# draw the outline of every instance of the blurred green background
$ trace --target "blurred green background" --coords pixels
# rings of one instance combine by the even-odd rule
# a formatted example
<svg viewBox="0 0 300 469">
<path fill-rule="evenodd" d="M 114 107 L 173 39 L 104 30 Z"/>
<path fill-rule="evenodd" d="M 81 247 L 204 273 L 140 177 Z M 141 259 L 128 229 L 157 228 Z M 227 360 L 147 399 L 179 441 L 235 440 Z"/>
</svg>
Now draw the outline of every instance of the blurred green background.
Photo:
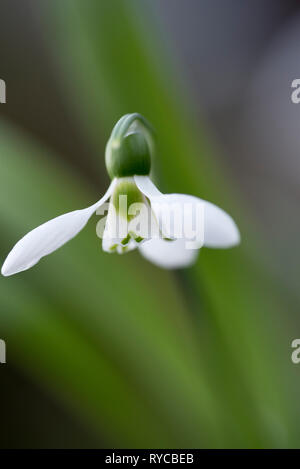
<svg viewBox="0 0 300 469">
<path fill-rule="evenodd" d="M 0 447 L 141 448 L 298 447 L 300 427 L 300 367 L 291 362 L 291 341 L 300 336 L 299 303 L 299 219 L 299 109 L 290 101 L 290 83 L 299 76 L 297 57 L 299 5 L 292 1 L 226 1 L 166 0 L 0 0 L 0 77 L 7 83 L 7 104 L 0 104 L 0 174 L 1 260 L 26 231 L 62 213 L 87 206 L 102 196 L 109 182 L 104 163 L 104 148 L 114 123 L 125 113 L 140 112 L 155 126 L 157 137 L 156 173 L 162 192 L 184 192 L 212 201 L 231 213 L 241 229 L 242 245 L 234 250 L 201 250 L 197 265 L 185 271 L 163 271 L 143 260 L 137 253 L 120 256 L 103 253 L 95 231 L 96 215 L 78 237 L 28 271 L 0 281 L 0 337 L 7 343 L 7 363 L 0 366 Z"/>
</svg>

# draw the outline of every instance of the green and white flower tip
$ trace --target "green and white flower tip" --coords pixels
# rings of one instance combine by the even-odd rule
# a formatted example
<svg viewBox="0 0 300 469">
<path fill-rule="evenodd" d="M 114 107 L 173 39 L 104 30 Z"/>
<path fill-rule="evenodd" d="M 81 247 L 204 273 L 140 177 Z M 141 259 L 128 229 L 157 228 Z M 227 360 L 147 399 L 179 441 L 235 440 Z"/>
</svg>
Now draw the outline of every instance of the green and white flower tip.
<svg viewBox="0 0 300 469">
<path fill-rule="evenodd" d="M 170 269 L 187 267 L 195 262 L 199 249 L 203 246 L 214 248 L 228 248 L 238 244 L 240 240 L 239 230 L 231 217 L 221 209 L 213 204 L 193 196 L 181 194 L 162 194 L 153 183 L 149 177 L 151 166 L 151 157 L 154 149 L 152 128 L 142 115 L 136 113 L 125 115 L 117 122 L 107 143 L 105 157 L 107 170 L 112 180 L 104 196 L 90 207 L 59 216 L 45 223 L 28 233 L 16 244 L 8 255 L 2 267 L 2 275 L 9 276 L 28 269 L 38 263 L 41 258 L 55 251 L 80 232 L 94 212 L 102 216 L 97 225 L 96 234 L 102 238 L 103 250 L 110 253 L 114 252 L 120 254 L 136 249 L 147 259 L 160 267 Z"/>
</svg>

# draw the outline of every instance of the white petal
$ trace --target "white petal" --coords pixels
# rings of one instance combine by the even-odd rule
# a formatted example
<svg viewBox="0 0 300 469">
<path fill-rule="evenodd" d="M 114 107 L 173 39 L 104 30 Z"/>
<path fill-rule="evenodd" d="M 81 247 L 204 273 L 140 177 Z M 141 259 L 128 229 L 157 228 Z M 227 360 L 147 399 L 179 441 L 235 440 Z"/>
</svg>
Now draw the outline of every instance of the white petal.
<svg viewBox="0 0 300 469">
<path fill-rule="evenodd" d="M 117 246 L 116 250 L 118 254 L 124 254 L 136 249 L 138 245 L 133 239 L 129 239 L 131 240 L 125 246 L 119 245 Z"/>
<path fill-rule="evenodd" d="M 202 232 L 198 234 L 198 238 L 197 243 L 200 248 L 201 240 L 201 235 L 204 239 L 204 246 L 215 248 L 226 248 L 234 246 L 240 242 L 240 236 L 239 231 L 232 217 L 220 208 L 213 204 L 196 197 L 192 196 L 176 194 L 170 194 L 162 195 L 148 177 L 144 176 L 135 176 L 135 180 L 138 187 L 151 201 L 151 205 L 159 222 L 161 228 L 165 236 L 172 238 L 177 238 L 175 230 L 178 229 L 174 223 L 170 230 L 168 224 L 169 212 L 168 207 L 177 203 L 182 206 L 186 205 L 187 207 L 192 206 L 194 210 L 198 206 L 203 208 L 203 226 L 198 226 Z M 191 230 L 185 225 L 189 217 L 185 217 L 183 224 L 185 237 Z"/>
<path fill-rule="evenodd" d="M 128 234 L 128 224 L 127 220 L 119 215 L 115 208 L 113 203 L 111 201 L 109 204 L 108 213 L 106 218 L 105 227 L 103 234 L 102 243 L 102 249 L 106 252 L 113 252 L 118 245 L 122 245 L 122 241 L 125 240 Z"/>
<path fill-rule="evenodd" d="M 138 187 L 150 200 L 151 204 L 151 208 L 157 220 L 160 230 L 164 237 L 174 239 L 184 239 L 194 248 L 199 248 L 203 245 L 204 239 L 204 205 L 202 200 L 192 196 L 180 194 L 161 194 L 148 177 L 135 176 L 135 180 Z"/>
<path fill-rule="evenodd" d="M 144 202 L 140 204 L 134 204 L 129 208 L 128 213 L 135 217 L 128 223 L 128 229 L 129 233 L 133 233 L 134 239 L 139 238 L 144 240 L 148 240 L 152 238 L 159 238 L 160 234 L 159 227 L 156 218 L 153 214 L 151 207 L 147 199 L 143 195 Z"/>
<path fill-rule="evenodd" d="M 167 269 L 185 268 L 191 265 L 196 261 L 199 251 L 196 249 L 187 249 L 185 245 L 186 241 L 182 239 L 172 241 L 168 241 L 160 239 L 153 239 L 143 243 L 139 247 L 141 254 L 148 260 L 158 266 Z"/>
<path fill-rule="evenodd" d="M 151 200 L 153 197 L 157 197 L 162 195 L 162 194 L 148 176 L 139 176 L 135 175 L 134 178 L 136 184 L 139 190 L 147 197 Z"/>
<path fill-rule="evenodd" d="M 236 224 L 230 215 L 217 206 L 209 202 L 204 201 L 204 246 L 214 248 L 230 248 L 240 243 L 240 234 Z"/>
<path fill-rule="evenodd" d="M 136 202 L 132 202 L 130 206 L 127 206 L 127 200 L 124 201 L 124 205 L 122 210 L 116 210 L 114 201 L 113 200 L 118 192 L 114 193 L 109 204 L 107 218 L 101 220 L 104 229 L 102 237 L 102 247 L 105 252 L 113 252 L 124 253 L 137 247 L 139 243 L 147 239 L 151 239 L 152 235 L 159 237 L 159 232 L 158 225 L 151 209 L 149 202 L 144 195 L 139 192 L 132 177 L 131 179 L 135 189 L 139 195 Z M 122 185 L 125 178 L 121 178 L 117 181 Z M 121 197 L 126 197 L 126 192 L 118 194 Z M 121 206 L 122 201 L 118 202 Z M 126 187 L 122 190 L 126 191 Z M 124 216 L 126 212 L 127 216 Z"/>
<path fill-rule="evenodd" d="M 14 247 L 7 257 L 2 267 L 1 272 L 5 277 L 28 269 L 37 263 L 40 259 L 56 250 L 68 241 L 77 235 L 81 229 L 85 226 L 91 216 L 99 206 L 109 198 L 115 184 L 113 180 L 104 196 L 100 200 L 90 207 L 80 210 L 73 211 L 57 217 L 45 223 L 26 234 Z"/>
</svg>

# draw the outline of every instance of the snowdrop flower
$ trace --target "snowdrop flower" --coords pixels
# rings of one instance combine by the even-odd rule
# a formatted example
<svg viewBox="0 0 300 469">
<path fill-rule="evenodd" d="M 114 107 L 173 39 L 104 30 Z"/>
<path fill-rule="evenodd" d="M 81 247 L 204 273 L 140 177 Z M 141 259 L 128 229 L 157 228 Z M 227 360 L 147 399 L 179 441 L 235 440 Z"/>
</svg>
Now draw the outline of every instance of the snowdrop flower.
<svg viewBox="0 0 300 469">
<path fill-rule="evenodd" d="M 106 147 L 105 157 L 107 169 L 112 181 L 103 197 L 90 207 L 59 216 L 45 223 L 26 234 L 14 247 L 5 260 L 1 272 L 5 277 L 28 269 L 33 266 L 43 257 L 55 251 L 78 234 L 84 228 L 92 214 L 106 215 L 97 223 L 97 235 L 102 238 L 103 251 L 122 254 L 137 248 L 144 257 L 158 266 L 169 269 L 189 266 L 196 260 L 199 249 L 203 246 L 218 248 L 229 248 L 239 243 L 240 237 L 238 229 L 232 218 L 220 208 L 211 203 L 190 195 L 161 193 L 149 178 L 153 149 L 152 130 L 147 121 L 137 113 L 124 115 L 115 126 Z"/>
</svg>

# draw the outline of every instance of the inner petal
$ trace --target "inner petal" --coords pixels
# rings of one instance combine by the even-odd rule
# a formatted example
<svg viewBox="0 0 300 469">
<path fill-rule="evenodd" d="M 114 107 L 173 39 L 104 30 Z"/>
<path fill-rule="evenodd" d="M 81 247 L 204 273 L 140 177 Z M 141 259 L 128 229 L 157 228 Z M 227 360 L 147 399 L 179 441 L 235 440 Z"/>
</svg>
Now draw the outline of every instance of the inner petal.
<svg viewBox="0 0 300 469">
<path fill-rule="evenodd" d="M 124 253 L 135 248 L 146 239 L 149 239 L 151 232 L 149 229 L 149 224 L 151 220 L 151 211 L 150 206 L 145 196 L 140 192 L 135 183 L 133 178 L 121 178 L 117 180 L 116 186 L 110 201 L 103 237 L 103 251 L 110 252 Z"/>
<path fill-rule="evenodd" d="M 136 215 L 130 214 L 129 209 L 132 204 L 140 203 L 144 203 L 144 197 L 137 187 L 135 183 L 133 178 L 120 178 L 117 182 L 115 189 L 112 195 L 111 200 L 115 208 L 117 213 L 122 217 L 129 221 Z"/>
</svg>

